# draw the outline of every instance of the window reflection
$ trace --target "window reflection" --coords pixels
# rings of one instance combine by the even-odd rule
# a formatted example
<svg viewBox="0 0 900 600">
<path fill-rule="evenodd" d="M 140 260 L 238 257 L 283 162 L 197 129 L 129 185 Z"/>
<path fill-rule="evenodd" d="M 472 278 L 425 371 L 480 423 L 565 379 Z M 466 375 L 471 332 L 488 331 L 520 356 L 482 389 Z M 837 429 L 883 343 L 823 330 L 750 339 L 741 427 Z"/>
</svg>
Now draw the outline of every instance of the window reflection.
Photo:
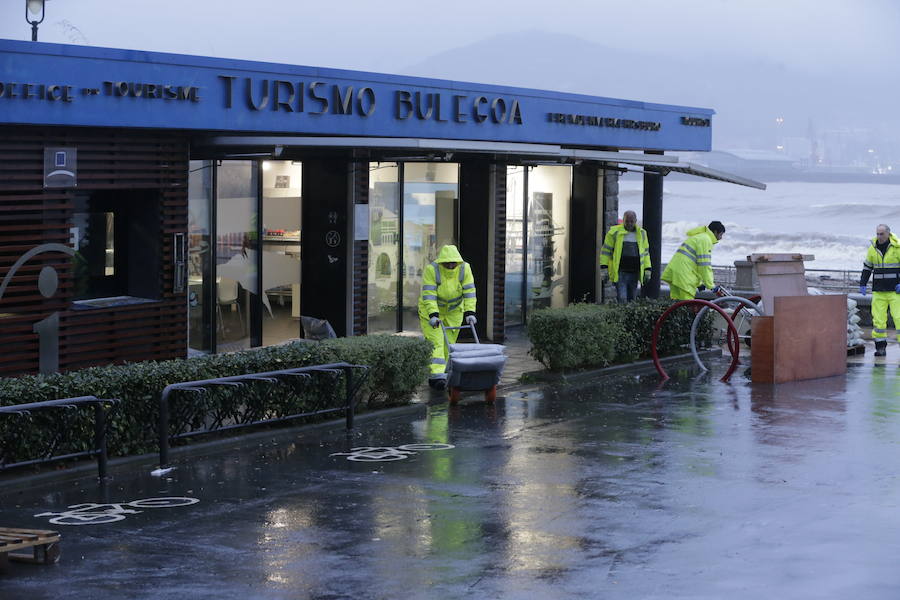
<svg viewBox="0 0 900 600">
<path fill-rule="evenodd" d="M 196 161 L 190 161 L 189 189 L 188 250 L 188 276 L 189 352 L 207 353 L 211 351 L 211 318 L 208 304 L 211 266 L 210 229 L 210 212 L 212 197 L 212 179 L 213 165 L 211 161 Z"/>
<path fill-rule="evenodd" d="M 371 163 L 369 181 L 369 213 L 368 332 L 393 332 L 398 330 L 398 311 L 402 313 L 400 329 L 419 331 L 418 301 L 424 267 L 435 259 L 441 245 L 458 243 L 458 225 L 459 165 L 455 163 Z"/>
<path fill-rule="evenodd" d="M 299 337 L 301 264 L 301 189 L 302 165 L 291 161 L 264 161 L 262 165 L 263 201 L 262 213 L 263 223 L 263 269 L 262 273 L 263 293 L 261 299 L 263 306 L 263 344 L 268 345 Z"/>
<path fill-rule="evenodd" d="M 547 166 L 523 167 L 508 167 L 507 176 L 506 269 L 505 290 L 505 321 L 507 326 L 524 324 L 530 310 L 551 307 L 565 307 L 568 302 L 569 237 L 568 233 L 569 209 L 571 198 L 572 171 L 570 166 Z"/>
<path fill-rule="evenodd" d="M 568 235 L 569 207 L 571 196 L 571 166 L 536 166 L 529 172 L 528 189 L 529 194 L 528 213 L 528 250 L 527 254 L 528 294 L 529 309 L 566 307 L 568 298 Z"/>
<path fill-rule="evenodd" d="M 252 161 L 222 161 L 217 171 L 216 258 L 217 342 L 217 351 L 228 351 L 246 348 L 251 346 L 250 329 L 251 295 L 258 293 L 257 254 L 259 250 L 259 242 L 257 234 L 257 174 L 256 163 Z"/>
<path fill-rule="evenodd" d="M 368 329 L 369 333 L 384 332 L 393 332 L 397 330 L 397 315 L 399 272 L 399 209 L 399 169 L 397 163 L 371 163 L 369 169 L 369 262 L 368 285 Z"/>
<path fill-rule="evenodd" d="M 455 163 L 405 163 L 403 181 L 403 263 L 405 275 L 403 282 L 403 330 L 419 331 L 418 304 L 423 268 L 437 257 L 437 250 L 444 244 L 457 244 L 459 175 L 459 165 Z"/>
<path fill-rule="evenodd" d="M 505 322 L 507 326 L 524 324 L 524 285 L 525 279 L 524 256 L 525 243 L 524 214 L 524 201 L 525 167 L 509 167 L 507 174 L 507 189 L 506 212 L 507 216 L 506 231 L 506 264 L 505 293 Z"/>
</svg>

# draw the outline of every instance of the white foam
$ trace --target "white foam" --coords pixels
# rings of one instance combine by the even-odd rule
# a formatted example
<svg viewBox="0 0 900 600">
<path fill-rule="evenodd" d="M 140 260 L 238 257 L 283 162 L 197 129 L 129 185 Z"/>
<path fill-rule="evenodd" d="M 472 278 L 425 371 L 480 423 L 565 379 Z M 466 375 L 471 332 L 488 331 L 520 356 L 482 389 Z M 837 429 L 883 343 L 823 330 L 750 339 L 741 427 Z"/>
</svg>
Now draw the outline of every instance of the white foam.
<svg viewBox="0 0 900 600">
<path fill-rule="evenodd" d="M 877 225 L 884 222 L 900 232 L 900 187 L 887 184 L 775 182 L 765 191 L 716 182 L 665 180 L 664 189 L 663 260 L 667 261 L 683 240 L 689 229 L 713 220 L 721 220 L 727 228 L 725 238 L 713 248 L 713 264 L 730 265 L 752 253 L 775 252 L 812 254 L 816 258 L 807 268 L 857 270 L 861 268 L 866 249 Z M 642 214 L 642 181 L 622 180 L 619 189 L 620 212 L 630 209 Z"/>
</svg>

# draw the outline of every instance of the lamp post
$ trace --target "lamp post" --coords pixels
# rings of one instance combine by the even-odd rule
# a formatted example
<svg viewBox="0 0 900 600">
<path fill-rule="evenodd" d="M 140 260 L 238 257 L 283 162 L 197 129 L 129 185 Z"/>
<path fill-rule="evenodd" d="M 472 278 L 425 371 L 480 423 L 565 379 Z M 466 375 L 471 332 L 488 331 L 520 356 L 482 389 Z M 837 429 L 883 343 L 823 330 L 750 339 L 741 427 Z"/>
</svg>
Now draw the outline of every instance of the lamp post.
<svg viewBox="0 0 900 600">
<path fill-rule="evenodd" d="M 32 41 L 37 41 L 38 25 L 45 19 L 45 0 L 26 0 L 26 20 L 32 27 Z"/>
</svg>

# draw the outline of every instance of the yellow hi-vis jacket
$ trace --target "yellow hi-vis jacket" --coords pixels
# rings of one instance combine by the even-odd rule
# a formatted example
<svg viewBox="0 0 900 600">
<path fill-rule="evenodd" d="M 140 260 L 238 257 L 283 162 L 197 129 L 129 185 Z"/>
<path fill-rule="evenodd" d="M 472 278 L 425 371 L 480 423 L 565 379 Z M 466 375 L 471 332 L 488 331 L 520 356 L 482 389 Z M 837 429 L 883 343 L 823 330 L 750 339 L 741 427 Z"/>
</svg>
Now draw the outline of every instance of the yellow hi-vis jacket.
<svg viewBox="0 0 900 600">
<path fill-rule="evenodd" d="M 630 232 L 621 224 L 617 224 L 609 229 L 605 237 L 600 253 L 600 264 L 608 267 L 609 278 L 612 283 L 617 283 L 624 238 Z M 635 234 L 637 241 L 640 261 L 639 278 L 643 277 L 644 271 L 652 268 L 649 252 L 649 248 L 646 231 L 642 227 L 635 226 Z"/>
<path fill-rule="evenodd" d="M 474 278 L 469 264 L 464 262 L 456 246 L 446 245 L 441 248 L 438 258 L 423 269 L 422 289 L 418 304 L 419 316 L 427 319 L 429 315 L 436 313 L 443 317 L 449 313 L 459 310 L 463 313 L 476 311 L 476 292 Z M 457 268 L 449 269 L 444 266 L 445 262 L 457 262 Z"/>
<path fill-rule="evenodd" d="M 662 274 L 661 279 L 676 288 L 687 291 L 696 290 L 701 284 L 710 289 L 714 286 L 714 279 L 711 264 L 711 253 L 713 245 L 718 241 L 714 233 L 706 226 L 700 226 L 687 231 L 688 236 L 675 253 Z"/>
<path fill-rule="evenodd" d="M 900 283 L 900 240 L 891 232 L 889 246 L 883 256 L 876 246 L 877 238 L 872 239 L 867 251 L 860 280 L 860 286 L 866 285 L 871 274 L 873 292 L 894 292 L 896 285 Z"/>
</svg>

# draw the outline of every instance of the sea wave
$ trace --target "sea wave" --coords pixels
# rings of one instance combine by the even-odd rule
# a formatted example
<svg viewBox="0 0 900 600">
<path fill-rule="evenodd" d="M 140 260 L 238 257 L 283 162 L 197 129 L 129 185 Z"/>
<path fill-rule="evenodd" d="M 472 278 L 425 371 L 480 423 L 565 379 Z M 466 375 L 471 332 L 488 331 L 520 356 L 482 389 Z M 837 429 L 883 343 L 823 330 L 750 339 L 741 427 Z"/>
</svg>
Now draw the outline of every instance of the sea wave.
<svg viewBox="0 0 900 600">
<path fill-rule="evenodd" d="M 813 255 L 816 263 L 808 265 L 809 268 L 836 269 L 860 269 L 869 241 L 863 236 L 822 232 L 796 232 L 788 233 L 744 228 L 725 222 L 726 233 L 722 240 L 715 245 L 713 251 L 713 263 L 719 265 L 731 265 L 736 260 L 746 260 L 747 256 L 756 253 L 781 253 Z M 694 222 L 672 222 L 663 224 L 663 260 L 667 261 L 685 238 L 688 230 L 696 226 Z"/>
<path fill-rule="evenodd" d="M 881 184 L 832 184 L 797 182 L 771 184 L 766 192 L 728 184 L 667 180 L 664 184 L 663 215 L 663 260 L 667 261 L 691 228 L 716 220 L 722 221 L 727 228 L 726 235 L 713 251 L 713 263 L 722 265 L 730 264 L 753 253 L 798 253 L 815 255 L 815 260 L 807 268 L 859 270 L 866 249 L 878 224 L 886 223 L 900 233 L 900 187 Z M 620 213 L 631 208 L 641 217 L 643 192 L 641 181 L 620 181 L 619 194 Z"/>
<path fill-rule="evenodd" d="M 865 215 L 867 220 L 871 222 L 881 219 L 886 220 L 897 219 L 900 215 L 900 208 L 895 201 L 888 204 L 872 203 L 842 203 L 814 204 L 809 206 L 810 211 L 814 211 L 817 216 L 826 216 L 846 218 L 851 215 Z"/>
</svg>

